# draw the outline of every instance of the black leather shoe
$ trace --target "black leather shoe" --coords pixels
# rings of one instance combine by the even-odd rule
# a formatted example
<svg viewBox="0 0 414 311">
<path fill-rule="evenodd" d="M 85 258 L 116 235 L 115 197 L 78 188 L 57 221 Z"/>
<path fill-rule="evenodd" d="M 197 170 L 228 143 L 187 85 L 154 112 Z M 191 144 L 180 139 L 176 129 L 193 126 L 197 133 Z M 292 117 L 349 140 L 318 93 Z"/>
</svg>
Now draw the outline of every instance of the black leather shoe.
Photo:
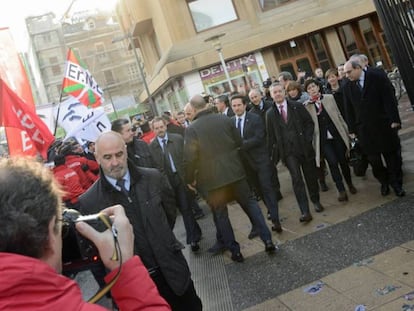
<svg viewBox="0 0 414 311">
<path fill-rule="evenodd" d="M 382 196 L 385 196 L 389 194 L 390 193 L 390 189 L 388 185 L 389 184 L 382 184 L 381 187 L 381 192 Z"/>
<path fill-rule="evenodd" d="M 232 253 L 231 258 L 232 261 L 238 262 L 240 263 L 244 261 L 244 259 L 243 255 L 239 252 L 235 253 Z"/>
<path fill-rule="evenodd" d="M 310 222 L 313 218 L 311 214 L 304 214 L 306 215 L 302 215 L 299 220 L 300 220 L 300 222 L 306 223 Z"/>
<path fill-rule="evenodd" d="M 269 253 L 275 252 L 276 250 L 276 248 L 274 244 L 271 240 L 267 240 L 266 242 L 265 240 L 265 251 Z"/>
<path fill-rule="evenodd" d="M 197 242 L 191 242 L 191 248 L 192 252 L 197 252 L 200 248 L 199 243 Z"/>
<path fill-rule="evenodd" d="M 212 247 L 208 249 L 208 252 L 212 254 L 213 255 L 217 255 L 225 251 L 225 249 L 226 249 L 224 245 L 217 243 L 212 246 Z"/>
<path fill-rule="evenodd" d="M 356 194 L 357 193 L 357 189 L 355 188 L 353 184 L 349 184 L 351 185 L 348 185 L 349 192 L 352 194 Z"/>
<path fill-rule="evenodd" d="M 396 196 L 401 197 L 405 196 L 406 194 L 405 190 L 401 188 L 396 188 L 398 189 L 394 189 L 394 191 L 396 195 Z"/>
<path fill-rule="evenodd" d="M 281 233 L 283 230 L 281 225 L 279 221 L 273 221 L 273 224 L 271 228 L 273 232 L 274 231 L 278 233 Z"/>
<path fill-rule="evenodd" d="M 315 211 L 319 213 L 323 211 L 324 211 L 324 207 L 319 203 L 321 202 L 316 202 L 318 203 L 314 203 L 314 207 Z"/>
<path fill-rule="evenodd" d="M 248 236 L 248 239 L 252 239 L 260 235 L 259 234 L 255 229 L 252 229 Z"/>
<path fill-rule="evenodd" d="M 283 197 L 280 191 L 277 191 L 276 193 L 276 197 L 278 201 L 282 200 L 283 198 Z"/>
</svg>

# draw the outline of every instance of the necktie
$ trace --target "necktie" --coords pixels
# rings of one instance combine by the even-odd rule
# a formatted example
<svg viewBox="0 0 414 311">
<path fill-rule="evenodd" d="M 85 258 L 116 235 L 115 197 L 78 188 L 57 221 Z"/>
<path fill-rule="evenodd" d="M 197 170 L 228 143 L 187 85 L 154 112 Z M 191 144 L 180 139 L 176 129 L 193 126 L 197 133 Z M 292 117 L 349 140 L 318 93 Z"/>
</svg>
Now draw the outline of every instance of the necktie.
<svg viewBox="0 0 414 311">
<path fill-rule="evenodd" d="M 283 109 L 283 105 L 279 105 L 280 110 L 280 114 L 285 123 L 287 122 L 287 116 L 285 110 Z"/>
<path fill-rule="evenodd" d="M 170 155 L 167 148 L 167 141 L 164 137 L 164 139 L 162 139 L 163 146 L 164 162 L 164 167 L 166 171 L 166 172 L 171 173 L 173 172 L 171 164 Z"/>
<path fill-rule="evenodd" d="M 241 127 L 242 118 L 238 118 L 237 125 L 237 127 L 239 130 L 241 137 L 243 137 L 242 126 Z"/>
<path fill-rule="evenodd" d="M 125 179 L 120 179 L 116 181 L 116 185 L 119 187 L 120 187 L 122 193 L 126 196 L 127 196 L 129 202 L 131 202 L 131 199 L 130 199 L 128 190 L 125 187 Z"/>
<path fill-rule="evenodd" d="M 357 83 L 357 85 L 360 91 L 362 91 L 363 87 L 362 85 L 362 81 L 360 80 L 358 80 Z"/>
</svg>

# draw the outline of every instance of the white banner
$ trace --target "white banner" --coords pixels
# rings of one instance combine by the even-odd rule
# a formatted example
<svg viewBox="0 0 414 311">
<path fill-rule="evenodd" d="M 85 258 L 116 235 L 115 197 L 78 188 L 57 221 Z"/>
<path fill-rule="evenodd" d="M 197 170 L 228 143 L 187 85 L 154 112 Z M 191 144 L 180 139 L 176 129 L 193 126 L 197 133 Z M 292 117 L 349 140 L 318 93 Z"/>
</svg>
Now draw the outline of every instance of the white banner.
<svg viewBox="0 0 414 311">
<path fill-rule="evenodd" d="M 85 140 L 95 142 L 96 139 L 100 134 L 111 130 L 111 123 L 102 106 L 94 109 L 89 109 L 72 96 L 60 104 L 58 115 L 58 124 L 64 129 L 67 134 L 65 138 L 74 137 L 80 141 Z"/>
</svg>

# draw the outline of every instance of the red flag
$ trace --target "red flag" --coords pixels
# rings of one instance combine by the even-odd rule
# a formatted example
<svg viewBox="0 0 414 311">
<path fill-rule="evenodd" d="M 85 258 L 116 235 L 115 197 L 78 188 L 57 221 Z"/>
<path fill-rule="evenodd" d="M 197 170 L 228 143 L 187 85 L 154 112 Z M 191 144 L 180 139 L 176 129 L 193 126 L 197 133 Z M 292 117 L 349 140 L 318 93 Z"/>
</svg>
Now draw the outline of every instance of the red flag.
<svg viewBox="0 0 414 311">
<path fill-rule="evenodd" d="M 7 28 L 0 28 L 0 77 L 26 104 L 29 109 L 35 110 L 34 101 L 30 84 L 24 65 L 17 50 L 9 29 Z M 36 150 L 27 136 L 27 133 L 17 128 L 5 127 L 5 131 L 7 138 L 7 142 L 10 156 L 21 155 L 32 156 L 36 156 Z"/>
<path fill-rule="evenodd" d="M 37 115 L 30 106 L 26 105 L 20 97 L 10 89 L 8 85 L 0 78 L 0 124 L 1 126 L 18 128 L 26 132 L 29 138 L 37 150 L 45 160 L 47 157 L 47 152 L 48 148 L 54 140 L 55 138 L 46 125 Z"/>
<path fill-rule="evenodd" d="M 103 104 L 103 92 L 91 74 L 86 67 L 76 55 L 72 49 L 68 50 L 66 65 L 62 87 L 64 92 L 74 97 L 85 106 L 94 108 Z"/>
</svg>

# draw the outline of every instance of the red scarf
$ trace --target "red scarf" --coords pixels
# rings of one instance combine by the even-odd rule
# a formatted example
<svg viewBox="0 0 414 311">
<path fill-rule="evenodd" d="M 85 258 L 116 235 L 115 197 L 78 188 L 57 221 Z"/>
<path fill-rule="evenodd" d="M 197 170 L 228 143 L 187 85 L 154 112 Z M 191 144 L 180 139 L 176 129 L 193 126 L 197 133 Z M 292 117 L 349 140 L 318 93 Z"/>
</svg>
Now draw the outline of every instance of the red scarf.
<svg viewBox="0 0 414 311">
<path fill-rule="evenodd" d="M 323 97 L 319 92 L 316 96 L 311 96 L 310 101 L 310 103 L 315 104 L 315 108 L 318 116 L 322 111 L 323 107 L 322 105 L 322 101 L 321 101 Z"/>
</svg>

